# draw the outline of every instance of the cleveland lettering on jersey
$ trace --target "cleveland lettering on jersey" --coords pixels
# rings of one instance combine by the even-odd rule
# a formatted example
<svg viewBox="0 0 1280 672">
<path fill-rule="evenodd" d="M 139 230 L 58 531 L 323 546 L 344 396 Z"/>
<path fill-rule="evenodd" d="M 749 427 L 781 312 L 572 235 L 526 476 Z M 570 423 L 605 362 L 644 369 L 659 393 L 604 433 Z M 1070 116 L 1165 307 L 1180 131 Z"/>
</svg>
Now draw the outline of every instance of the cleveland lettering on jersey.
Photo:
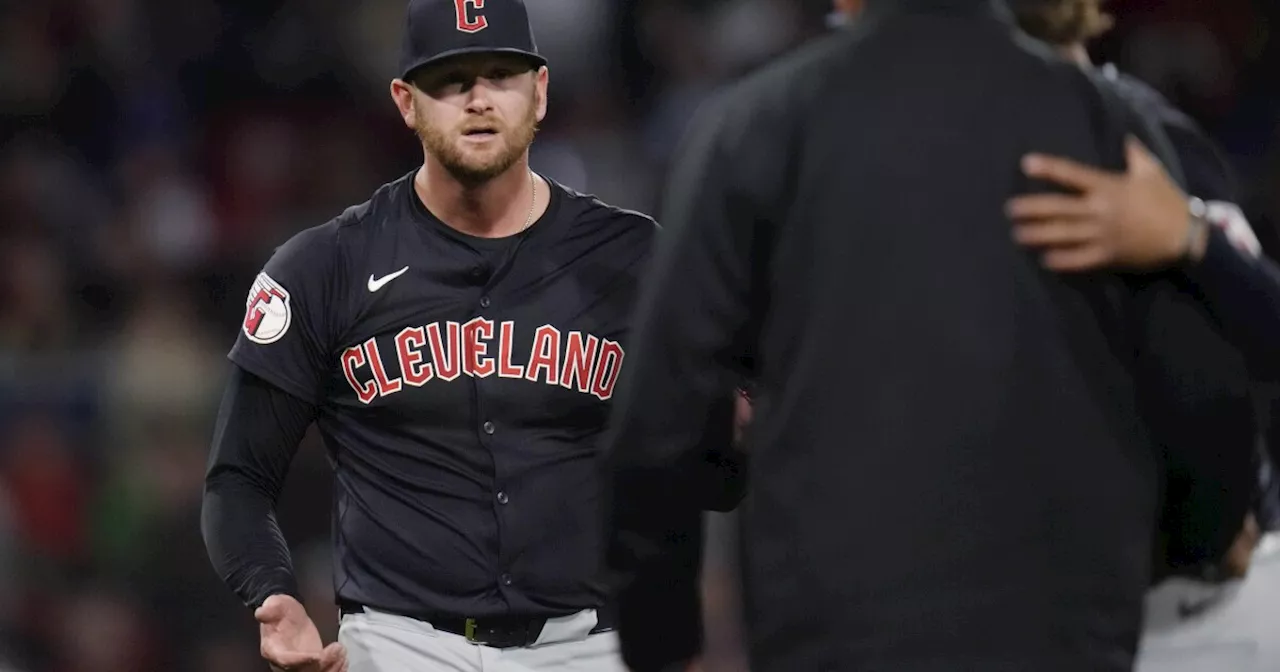
<svg viewBox="0 0 1280 672">
<path fill-rule="evenodd" d="M 339 364 L 346 380 L 361 402 L 366 404 L 409 387 L 420 387 L 433 380 L 444 383 L 453 382 L 461 377 L 484 378 L 489 376 L 538 382 L 590 394 L 603 402 L 611 398 L 626 354 L 619 342 L 578 331 L 563 332 L 550 324 L 537 327 L 530 343 L 515 343 L 516 323 L 510 320 L 497 323 L 481 316 L 462 324 L 452 321 L 404 328 L 389 341 L 386 357 L 375 336 L 345 349 L 340 356 Z M 528 354 L 517 363 L 513 358 L 518 351 Z"/>
<path fill-rule="evenodd" d="M 410 172 L 328 223 L 297 234 L 274 253 L 246 299 L 245 325 L 229 356 L 241 369 L 321 409 L 317 427 L 339 468 L 333 498 L 342 511 L 334 548 L 339 599 L 397 613 L 441 612 L 481 616 L 509 614 L 559 615 L 602 605 L 606 587 L 597 572 L 600 541 L 597 445 L 627 358 L 636 293 L 658 230 L 653 219 L 608 205 L 547 180 L 552 197 L 545 214 L 519 236 L 483 240 L 457 232 L 435 218 L 416 197 Z M 508 500 L 495 509 L 495 492 Z"/>
</svg>

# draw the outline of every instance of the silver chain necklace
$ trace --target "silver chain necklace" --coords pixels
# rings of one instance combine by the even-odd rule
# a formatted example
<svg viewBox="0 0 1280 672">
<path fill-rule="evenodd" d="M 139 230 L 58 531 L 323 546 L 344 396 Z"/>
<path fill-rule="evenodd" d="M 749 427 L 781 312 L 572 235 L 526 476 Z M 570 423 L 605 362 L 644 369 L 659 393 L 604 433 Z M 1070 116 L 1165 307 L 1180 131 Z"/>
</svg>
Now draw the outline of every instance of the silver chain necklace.
<svg viewBox="0 0 1280 672">
<path fill-rule="evenodd" d="M 533 171 L 529 171 L 532 193 L 530 208 L 524 225 L 517 234 L 522 233 L 530 227 L 533 221 L 533 218 L 536 207 L 537 193 L 537 184 L 536 177 Z"/>
</svg>

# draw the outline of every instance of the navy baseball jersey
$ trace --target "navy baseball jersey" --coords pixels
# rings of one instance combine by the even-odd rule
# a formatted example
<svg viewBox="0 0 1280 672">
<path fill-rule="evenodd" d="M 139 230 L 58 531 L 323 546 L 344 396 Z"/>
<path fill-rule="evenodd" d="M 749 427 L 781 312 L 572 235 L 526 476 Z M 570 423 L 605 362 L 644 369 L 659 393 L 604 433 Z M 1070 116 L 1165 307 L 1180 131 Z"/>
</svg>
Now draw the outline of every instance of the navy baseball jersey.
<svg viewBox="0 0 1280 672">
<path fill-rule="evenodd" d="M 1158 567 L 1157 578 L 1167 571 L 1197 575 L 1216 565 L 1239 532 L 1243 520 L 1254 501 L 1257 466 L 1248 451 L 1194 450 L 1167 452 L 1163 510 L 1161 560 L 1168 567 Z M 1122 73 L 1114 65 L 1104 65 L 1098 71 L 1120 97 L 1167 134 L 1186 182 L 1187 192 L 1206 201 L 1208 219 L 1219 228 L 1209 246 L 1222 237 L 1250 259 L 1257 256 L 1262 249 L 1240 206 L 1237 182 L 1229 162 L 1196 121 L 1173 106 L 1163 95 L 1137 78 Z M 1261 426 L 1243 416 L 1230 433 L 1199 434 L 1197 445 L 1226 446 L 1252 445 Z M 1202 431 L 1198 425 L 1185 429 L 1187 435 Z M 1221 308 L 1221 302 L 1207 298 L 1207 305 Z M 1193 271 L 1193 281 L 1204 274 Z M 1224 294 L 1229 298 L 1236 290 Z"/>
<path fill-rule="evenodd" d="M 412 173 L 379 189 L 371 200 L 318 227 L 304 231 L 279 248 L 256 279 L 248 296 L 242 331 L 229 356 L 239 367 L 318 407 L 317 423 L 335 469 L 335 584 L 339 600 L 404 614 L 555 615 L 600 606 L 605 595 L 600 573 L 600 494 L 597 451 L 618 377 L 627 360 L 629 315 L 657 227 L 649 217 L 609 206 L 549 181 L 552 193 L 547 212 L 521 235 L 486 240 L 462 234 L 437 220 L 414 194 Z"/>
</svg>

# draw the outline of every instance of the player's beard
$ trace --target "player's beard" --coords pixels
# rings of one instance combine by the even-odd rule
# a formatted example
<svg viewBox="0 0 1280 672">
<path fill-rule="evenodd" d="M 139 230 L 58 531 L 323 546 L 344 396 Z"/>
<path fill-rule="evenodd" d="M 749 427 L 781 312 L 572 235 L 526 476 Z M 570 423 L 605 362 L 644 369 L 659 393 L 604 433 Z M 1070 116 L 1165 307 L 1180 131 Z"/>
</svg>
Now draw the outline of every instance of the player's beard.
<svg viewBox="0 0 1280 672">
<path fill-rule="evenodd" d="M 466 151 L 460 147 L 456 140 L 461 132 L 456 130 L 445 131 L 420 121 L 415 130 L 427 151 L 456 179 L 464 184 L 477 185 L 484 183 L 503 173 L 517 162 L 529 148 L 537 131 L 536 105 L 531 100 L 526 113 L 514 126 L 507 126 L 495 121 L 491 123 L 499 129 L 498 140 L 503 144 L 495 153 Z"/>
</svg>

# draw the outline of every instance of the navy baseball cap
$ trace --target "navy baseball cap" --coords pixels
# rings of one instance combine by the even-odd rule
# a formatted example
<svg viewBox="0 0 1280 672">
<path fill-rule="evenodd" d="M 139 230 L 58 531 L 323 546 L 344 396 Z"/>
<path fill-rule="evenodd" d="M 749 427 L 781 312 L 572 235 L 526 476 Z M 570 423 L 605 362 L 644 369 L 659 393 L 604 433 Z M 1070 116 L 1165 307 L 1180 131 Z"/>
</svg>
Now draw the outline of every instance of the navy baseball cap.
<svg viewBox="0 0 1280 672">
<path fill-rule="evenodd" d="M 508 53 L 525 57 L 537 66 L 546 65 L 546 60 L 537 50 L 524 0 L 409 0 L 399 68 L 401 78 L 406 79 L 411 72 L 423 66 L 456 56 L 475 53 Z"/>
</svg>

